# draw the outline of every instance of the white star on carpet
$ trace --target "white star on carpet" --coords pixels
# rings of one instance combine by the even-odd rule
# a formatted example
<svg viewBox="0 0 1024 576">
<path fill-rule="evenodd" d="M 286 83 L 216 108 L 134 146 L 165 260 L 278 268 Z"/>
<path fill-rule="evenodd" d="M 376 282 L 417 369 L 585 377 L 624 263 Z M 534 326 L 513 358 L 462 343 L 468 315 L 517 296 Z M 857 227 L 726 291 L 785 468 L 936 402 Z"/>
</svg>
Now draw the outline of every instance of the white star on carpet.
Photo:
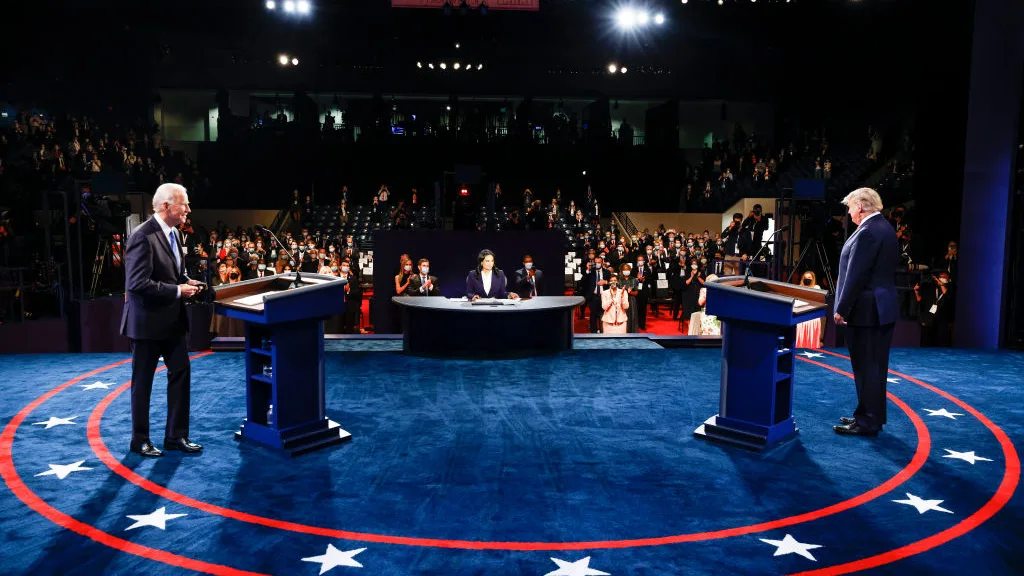
<svg viewBox="0 0 1024 576">
<path fill-rule="evenodd" d="M 59 480 L 65 479 L 70 473 L 74 472 L 91 470 L 92 468 L 82 466 L 84 459 L 67 465 L 53 464 L 48 464 L 50 470 L 34 475 L 37 476 L 41 476 L 56 475 Z"/>
<path fill-rule="evenodd" d="M 808 551 L 812 549 L 822 548 L 822 545 L 802 543 L 797 540 L 787 533 L 782 541 L 760 538 L 761 541 L 777 547 L 773 556 L 778 556 L 794 553 L 816 562 L 816 558 Z"/>
<path fill-rule="evenodd" d="M 942 416 L 951 419 L 955 420 L 957 416 L 962 416 L 965 414 L 959 413 L 952 413 L 948 412 L 945 408 L 939 410 L 923 409 L 928 412 L 929 412 L 928 416 Z"/>
<path fill-rule="evenodd" d="M 82 390 L 103 389 L 108 389 L 114 384 L 113 382 L 109 383 L 105 383 L 101 381 L 96 381 L 96 382 L 82 386 Z"/>
<path fill-rule="evenodd" d="M 802 353 L 802 355 L 807 358 L 823 358 L 825 354 L 821 353 L 815 353 L 807 351 L 806 351 Z"/>
<path fill-rule="evenodd" d="M 900 379 L 898 378 L 891 377 L 887 378 L 887 380 L 888 383 L 896 383 L 900 382 Z"/>
<path fill-rule="evenodd" d="M 950 454 L 942 456 L 945 458 L 961 459 L 973 465 L 978 461 L 992 461 L 992 459 L 978 456 L 973 451 L 965 452 L 959 452 L 948 449 L 943 449 Z"/>
<path fill-rule="evenodd" d="M 33 423 L 32 425 L 45 425 L 45 429 L 49 429 L 55 426 L 62 425 L 72 425 L 77 423 L 72 421 L 78 416 L 73 416 L 65 418 L 60 418 L 51 416 L 47 421 Z"/>
<path fill-rule="evenodd" d="M 589 556 L 573 562 L 569 562 L 552 557 L 551 560 L 560 567 L 556 570 L 548 573 L 544 576 L 609 576 L 609 573 L 590 568 L 589 565 L 591 557 Z"/>
<path fill-rule="evenodd" d="M 319 573 L 321 575 L 330 570 L 339 566 L 361 568 L 364 566 L 354 559 L 355 556 L 366 550 L 366 547 L 342 552 L 329 543 L 327 549 L 323 555 L 311 557 L 302 558 L 301 561 L 318 563 L 321 565 Z"/>
<path fill-rule="evenodd" d="M 952 514 L 954 513 L 952 511 L 939 506 L 944 500 L 925 500 L 915 495 L 906 492 L 908 499 L 906 500 L 892 500 L 894 502 L 915 507 L 920 515 L 932 510 Z"/>
<path fill-rule="evenodd" d="M 124 530 L 126 531 L 141 527 L 150 526 L 155 527 L 161 530 L 166 530 L 166 521 L 186 516 L 188 514 L 166 514 L 166 507 L 162 507 L 149 514 L 137 515 L 128 515 L 126 516 L 136 522 Z"/>
</svg>

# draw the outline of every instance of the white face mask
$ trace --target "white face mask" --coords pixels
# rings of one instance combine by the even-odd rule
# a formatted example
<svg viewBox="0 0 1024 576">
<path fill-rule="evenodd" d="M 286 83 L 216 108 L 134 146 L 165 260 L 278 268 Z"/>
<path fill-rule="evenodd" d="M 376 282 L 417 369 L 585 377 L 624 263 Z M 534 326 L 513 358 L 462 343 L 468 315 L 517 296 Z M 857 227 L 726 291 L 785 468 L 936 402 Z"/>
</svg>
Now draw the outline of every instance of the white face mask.
<svg viewBox="0 0 1024 576">
<path fill-rule="evenodd" d="M 334 251 L 335 253 L 335 247 L 331 246 L 330 248 L 329 246 L 329 251 L 333 253 Z"/>
<path fill-rule="evenodd" d="M 341 269 L 342 272 L 348 272 L 349 270 L 349 266 L 342 266 Z"/>
<path fill-rule="evenodd" d="M 623 271 L 622 272 L 623 276 L 628 277 L 629 277 L 631 273 L 629 270 L 625 270 Z"/>
<path fill-rule="evenodd" d="M 429 272 L 429 267 L 424 266 L 424 267 L 421 268 L 421 273 L 425 275 L 427 275 Z"/>
<path fill-rule="evenodd" d="M 532 261 L 527 263 L 524 263 L 524 266 L 526 270 L 528 270 L 532 269 L 533 265 Z"/>
<path fill-rule="evenodd" d="M 338 267 L 336 266 L 331 266 L 331 270 L 334 272 L 338 271 Z"/>
<path fill-rule="evenodd" d="M 692 266 L 691 264 L 691 269 L 696 270 L 698 269 L 698 265 L 694 264 Z"/>
<path fill-rule="evenodd" d="M 405 265 L 404 268 L 405 271 L 407 272 L 412 270 L 412 265 Z"/>
<path fill-rule="evenodd" d="M 258 268 L 260 271 L 264 271 L 266 269 L 266 265 L 264 264 L 260 264 L 259 263 Z"/>
</svg>

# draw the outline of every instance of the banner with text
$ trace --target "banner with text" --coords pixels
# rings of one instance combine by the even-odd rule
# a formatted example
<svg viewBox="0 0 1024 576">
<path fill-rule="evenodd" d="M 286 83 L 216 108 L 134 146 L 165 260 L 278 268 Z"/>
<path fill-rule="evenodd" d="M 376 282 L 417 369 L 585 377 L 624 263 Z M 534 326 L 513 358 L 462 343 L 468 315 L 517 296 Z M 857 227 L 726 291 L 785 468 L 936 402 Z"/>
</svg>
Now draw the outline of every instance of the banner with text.
<svg viewBox="0 0 1024 576">
<path fill-rule="evenodd" d="M 500 10 L 539 11 L 539 0 L 466 0 L 469 7 L 476 10 L 481 4 L 486 4 L 487 9 Z M 399 8 L 432 8 L 439 9 L 443 7 L 447 0 L 392 0 L 392 7 Z M 453 7 L 457 7 L 461 4 L 460 0 L 451 0 L 450 2 Z"/>
</svg>

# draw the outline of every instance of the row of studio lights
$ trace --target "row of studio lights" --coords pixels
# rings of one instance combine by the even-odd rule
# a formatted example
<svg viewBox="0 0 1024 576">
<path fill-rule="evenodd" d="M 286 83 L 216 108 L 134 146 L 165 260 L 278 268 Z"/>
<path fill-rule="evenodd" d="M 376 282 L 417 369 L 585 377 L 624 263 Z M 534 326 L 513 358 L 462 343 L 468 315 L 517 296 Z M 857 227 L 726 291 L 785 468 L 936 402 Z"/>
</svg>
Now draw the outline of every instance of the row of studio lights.
<svg viewBox="0 0 1024 576">
<path fill-rule="evenodd" d="M 432 62 L 426 62 L 418 61 L 415 66 L 419 69 L 440 70 L 445 71 L 450 68 L 453 70 L 467 70 L 465 71 L 475 70 L 480 71 L 484 69 L 484 64 L 480 63 L 476 64 L 456 62 L 449 64 L 443 61 L 436 64 Z"/>
<path fill-rule="evenodd" d="M 266 0 L 264 5 L 268 11 L 276 11 L 279 9 L 287 14 L 302 15 L 309 15 L 312 10 L 312 5 L 310 1 L 306 0 L 285 0 L 280 2 L 276 0 Z"/>
<path fill-rule="evenodd" d="M 779 3 L 791 3 L 792 0 L 763 0 L 764 2 Z M 714 1 L 717 5 L 721 6 L 725 4 L 727 0 L 705 0 L 708 1 Z M 688 4 L 691 0 L 681 0 L 682 5 Z M 738 3 L 744 0 L 728 0 L 732 3 Z M 750 3 L 755 3 L 759 0 L 749 0 Z"/>
</svg>

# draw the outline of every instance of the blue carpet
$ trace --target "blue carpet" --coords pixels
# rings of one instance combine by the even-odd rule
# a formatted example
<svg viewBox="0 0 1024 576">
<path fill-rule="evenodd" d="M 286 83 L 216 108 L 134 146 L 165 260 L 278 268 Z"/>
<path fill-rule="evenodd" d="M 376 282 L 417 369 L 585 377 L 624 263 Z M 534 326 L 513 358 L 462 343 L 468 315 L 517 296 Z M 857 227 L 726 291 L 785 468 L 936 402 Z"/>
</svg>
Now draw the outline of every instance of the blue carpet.
<svg viewBox="0 0 1024 576">
<path fill-rule="evenodd" d="M 291 529 L 227 517 L 143 490 L 110 470 L 89 447 L 86 425 L 97 404 L 130 378 L 130 364 L 109 369 L 65 389 L 32 410 L 14 433 L 9 465 L 1 449 L 0 463 L 9 487 L 0 491 L 0 572 L 7 574 L 188 573 L 190 568 L 226 575 L 232 569 L 271 574 L 315 574 L 332 565 L 306 561 L 334 547 L 339 564 L 327 573 L 408 574 L 780 574 L 842 566 L 914 544 L 967 521 L 994 496 L 1008 468 L 1003 449 L 981 419 L 937 392 L 900 377 L 888 389 L 923 421 L 931 446 L 920 470 L 890 491 L 850 509 L 801 523 L 739 533 L 703 534 L 781 519 L 835 505 L 877 488 L 912 463 L 919 437 L 912 419 L 890 400 L 888 426 L 878 439 L 836 437 L 830 427 L 856 403 L 850 378 L 809 362 L 797 363 L 795 413 L 800 431 L 799 439 L 763 456 L 694 439 L 692 430 L 718 410 L 719 350 L 630 349 L 628 340 L 582 340 L 574 352 L 545 358 L 478 362 L 414 358 L 388 351 L 329 352 L 327 362 L 329 416 L 354 435 L 350 443 L 290 460 L 231 440 L 244 414 L 243 355 L 221 352 L 193 360 L 192 437 L 207 447 L 201 456 L 143 460 L 126 452 L 130 431 L 128 392 L 118 395 L 100 419 L 100 440 L 132 474 L 211 506 L 295 524 Z M 1024 436 L 1024 354 L 895 349 L 891 368 L 955 396 L 977 410 L 1019 447 Z M 940 546 L 870 567 L 870 574 L 938 573 L 1011 574 L 1024 572 L 1021 497 L 1014 493 L 1008 504 L 980 526 Z M 122 355 L 50 355 L 0 357 L 5 392 L 0 398 L 0 428 L 41 395 L 79 375 L 126 358 Z M 125 552 L 58 526 L 22 502 L 32 494 L 57 512 L 121 540 L 147 547 Z M 140 517 L 161 509 L 183 516 L 167 519 L 164 530 L 152 525 L 128 529 Z M 165 412 L 161 373 L 154 388 L 154 430 L 160 430 Z M 849 371 L 849 360 L 826 354 L 811 361 Z M 80 461 L 86 470 L 37 476 L 51 467 Z M 926 512 L 895 500 L 914 501 L 934 501 Z M 948 459 L 949 450 L 989 460 Z M 15 472 L 28 492 L 11 490 Z M 72 424 L 41 424 L 51 418 L 69 418 Z"/>
</svg>

